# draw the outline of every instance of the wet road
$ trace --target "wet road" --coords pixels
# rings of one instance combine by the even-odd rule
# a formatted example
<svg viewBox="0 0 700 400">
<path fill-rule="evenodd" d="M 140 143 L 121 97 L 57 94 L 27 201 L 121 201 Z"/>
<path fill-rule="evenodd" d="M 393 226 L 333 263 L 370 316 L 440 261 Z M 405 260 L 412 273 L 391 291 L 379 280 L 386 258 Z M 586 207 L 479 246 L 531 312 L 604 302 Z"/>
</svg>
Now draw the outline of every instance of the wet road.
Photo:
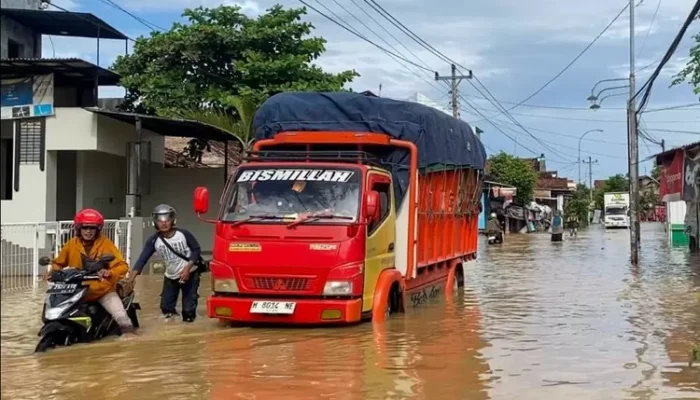
<svg viewBox="0 0 700 400">
<path fill-rule="evenodd" d="M 480 259 L 466 271 L 467 289 L 451 303 L 432 304 L 395 318 L 380 326 L 369 324 L 340 329 L 277 329 L 228 328 L 202 317 L 193 325 L 163 322 L 156 313 L 161 279 L 154 276 L 144 276 L 137 288 L 142 306 L 142 334 L 130 341 L 115 339 L 58 350 L 39 356 L 31 355 L 39 326 L 42 295 L 31 298 L 16 293 L 2 294 L 2 356 L 1 381 L 2 399 L 293 399 L 700 399 L 700 366 L 688 367 L 688 351 L 692 343 L 700 343 L 700 259 L 668 248 L 661 224 L 644 224 L 642 235 L 643 245 L 641 267 L 628 266 L 628 232 L 594 229 L 564 243 L 552 244 L 547 235 L 509 236 L 504 247 L 480 246 Z M 202 298 L 209 288 L 203 283 Z"/>
</svg>

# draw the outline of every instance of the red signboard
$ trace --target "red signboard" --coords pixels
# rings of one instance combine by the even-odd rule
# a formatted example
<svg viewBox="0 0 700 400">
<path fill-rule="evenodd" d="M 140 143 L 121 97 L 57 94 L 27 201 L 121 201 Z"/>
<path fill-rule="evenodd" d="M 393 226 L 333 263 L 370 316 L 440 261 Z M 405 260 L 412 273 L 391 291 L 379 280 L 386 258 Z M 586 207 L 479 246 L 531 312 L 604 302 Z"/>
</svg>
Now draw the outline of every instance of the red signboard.
<svg viewBox="0 0 700 400">
<path fill-rule="evenodd" d="M 659 197 L 665 202 L 667 196 L 673 196 L 679 201 L 682 195 L 684 183 L 683 171 L 684 167 L 684 150 L 678 150 L 675 154 L 672 161 L 668 164 L 661 166 L 660 177 L 660 186 Z"/>
</svg>

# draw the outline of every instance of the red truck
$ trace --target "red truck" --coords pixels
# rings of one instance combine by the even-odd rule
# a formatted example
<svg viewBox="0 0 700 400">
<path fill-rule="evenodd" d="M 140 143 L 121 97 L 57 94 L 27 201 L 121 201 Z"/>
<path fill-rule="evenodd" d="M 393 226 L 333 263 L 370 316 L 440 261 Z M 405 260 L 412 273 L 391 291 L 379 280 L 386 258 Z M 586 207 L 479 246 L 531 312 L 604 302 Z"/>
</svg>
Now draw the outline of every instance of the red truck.
<svg viewBox="0 0 700 400">
<path fill-rule="evenodd" d="M 464 285 L 464 267 L 476 257 L 479 205 L 486 154 L 483 146 L 466 123 L 427 106 L 355 93 L 284 93 L 273 96 L 260 107 L 254 118 L 256 141 L 249 157 L 231 176 L 222 194 L 214 235 L 213 256 L 210 265 L 213 292 L 207 301 L 208 317 L 246 323 L 337 324 L 376 320 L 447 294 Z M 194 192 L 194 210 L 200 217 L 209 210 L 209 192 L 200 186 Z"/>
</svg>

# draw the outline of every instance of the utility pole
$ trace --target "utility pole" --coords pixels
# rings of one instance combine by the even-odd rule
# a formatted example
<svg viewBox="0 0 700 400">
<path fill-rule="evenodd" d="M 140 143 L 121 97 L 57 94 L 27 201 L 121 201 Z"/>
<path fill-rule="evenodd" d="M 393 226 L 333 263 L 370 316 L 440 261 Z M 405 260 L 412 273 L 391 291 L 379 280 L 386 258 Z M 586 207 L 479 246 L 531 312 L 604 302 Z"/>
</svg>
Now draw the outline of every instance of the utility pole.
<svg viewBox="0 0 700 400">
<path fill-rule="evenodd" d="M 471 79 L 473 76 L 471 69 L 468 75 L 456 75 L 456 68 L 455 64 L 451 64 L 451 76 L 441 76 L 435 71 L 435 81 L 450 81 L 450 86 L 451 88 L 450 93 L 452 97 L 452 103 L 451 101 L 453 117 L 459 118 L 459 105 L 458 100 L 459 96 L 458 91 L 458 87 L 463 79 Z"/>
<path fill-rule="evenodd" d="M 629 86 L 628 113 L 628 144 L 630 191 L 630 218 L 631 222 L 630 237 L 631 261 L 632 265 L 637 265 L 639 260 L 640 234 L 639 211 L 639 194 L 638 185 L 639 165 L 637 119 L 636 115 L 635 84 L 635 0 L 629 0 L 630 18 L 630 63 Z"/>
<path fill-rule="evenodd" d="M 593 188 L 592 169 L 592 165 L 598 163 L 598 160 L 592 160 L 592 157 L 589 156 L 588 161 L 583 160 L 585 161 L 582 162 L 588 164 L 589 168 L 589 189 L 590 187 L 589 196 L 589 200 L 592 204 L 593 198 Z"/>
</svg>

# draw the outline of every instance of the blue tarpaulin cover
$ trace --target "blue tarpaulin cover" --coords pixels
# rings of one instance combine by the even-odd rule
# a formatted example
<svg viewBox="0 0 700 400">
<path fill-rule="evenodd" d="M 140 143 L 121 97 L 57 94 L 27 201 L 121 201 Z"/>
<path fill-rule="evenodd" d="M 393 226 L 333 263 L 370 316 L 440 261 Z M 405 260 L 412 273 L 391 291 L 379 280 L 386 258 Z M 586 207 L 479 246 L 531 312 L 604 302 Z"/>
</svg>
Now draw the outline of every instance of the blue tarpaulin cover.
<svg viewBox="0 0 700 400">
<path fill-rule="evenodd" d="M 483 145 L 467 123 L 448 115 L 441 111 L 421 104 L 346 92 L 320 93 L 316 92 L 279 93 L 266 100 L 255 114 L 253 123 L 256 140 L 272 138 L 278 133 L 288 131 L 368 132 L 388 134 L 394 138 L 412 142 L 417 146 L 419 155 L 419 168 L 424 169 L 437 166 L 456 167 L 466 167 L 483 170 L 486 162 L 486 153 Z M 383 159 L 395 178 L 395 194 L 399 205 L 407 188 L 409 159 L 408 153 L 402 149 L 397 149 Z"/>
</svg>

